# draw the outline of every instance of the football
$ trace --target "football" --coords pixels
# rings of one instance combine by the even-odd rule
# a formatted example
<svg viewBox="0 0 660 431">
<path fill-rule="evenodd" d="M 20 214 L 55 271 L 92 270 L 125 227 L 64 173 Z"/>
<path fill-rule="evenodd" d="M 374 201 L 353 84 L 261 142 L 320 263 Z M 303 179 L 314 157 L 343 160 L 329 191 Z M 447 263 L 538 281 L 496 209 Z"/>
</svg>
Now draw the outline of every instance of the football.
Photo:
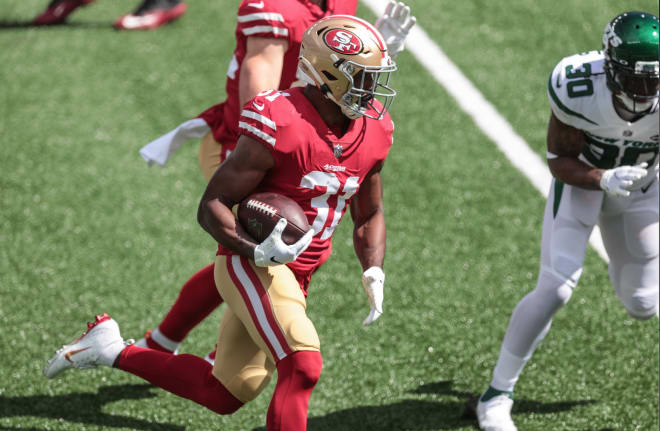
<svg viewBox="0 0 660 431">
<path fill-rule="evenodd" d="M 241 225 L 254 239 L 257 243 L 261 243 L 268 237 L 279 220 L 284 217 L 288 223 L 282 235 L 282 239 L 285 244 L 290 245 L 298 241 L 310 228 L 303 209 L 292 199 L 278 193 L 264 192 L 252 194 L 240 202 L 237 212 L 237 216 Z"/>
</svg>

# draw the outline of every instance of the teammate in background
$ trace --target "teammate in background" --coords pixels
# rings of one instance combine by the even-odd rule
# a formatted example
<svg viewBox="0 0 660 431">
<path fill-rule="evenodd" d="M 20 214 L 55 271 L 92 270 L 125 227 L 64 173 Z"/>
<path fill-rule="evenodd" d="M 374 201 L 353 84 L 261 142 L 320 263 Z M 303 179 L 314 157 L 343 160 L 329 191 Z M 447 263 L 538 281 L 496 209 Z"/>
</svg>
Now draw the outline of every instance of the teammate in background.
<svg viewBox="0 0 660 431">
<path fill-rule="evenodd" d="M 203 112 L 199 117 L 185 122 L 169 133 L 155 140 L 140 151 L 145 160 L 164 165 L 170 156 L 182 143 L 191 138 L 202 138 L 199 155 L 199 164 L 205 179 L 209 181 L 217 167 L 235 147 L 239 132 L 240 107 L 263 90 L 276 88 L 283 89 L 289 88 L 297 78 L 296 71 L 302 35 L 307 28 L 319 19 L 332 14 L 355 14 L 357 0 L 338 1 L 326 0 L 265 0 L 258 2 L 243 0 L 238 9 L 238 21 L 235 33 L 236 47 L 227 72 L 226 89 L 227 99 Z M 136 343 L 140 346 L 176 353 L 182 341 L 192 329 L 222 303 L 214 279 L 214 263 L 200 270 L 184 284 L 176 301 L 159 325 Z M 410 14 L 410 9 L 402 3 L 390 1 L 383 16 L 377 20 L 376 26 L 382 33 L 393 56 L 402 50 L 405 38 L 416 21 Z M 371 311 L 364 324 L 372 323 L 381 313 L 382 291 L 371 304 Z M 214 356 L 212 351 L 206 358 L 212 363 Z"/>
<path fill-rule="evenodd" d="M 268 430 L 302 431 L 306 429 L 308 402 L 322 369 L 319 339 L 313 324 L 305 314 L 306 296 L 311 276 L 330 255 L 332 234 L 349 205 L 354 223 L 354 247 L 369 283 L 382 286 L 386 236 L 381 171 L 392 143 L 393 124 L 386 110 L 397 93 L 389 86 L 389 75 L 397 69 L 382 37 L 373 25 L 352 16 L 338 15 L 319 20 L 303 35 L 300 53 L 299 74 L 307 85 L 283 91 L 266 90 L 244 106 L 239 117 L 240 136 L 237 147 L 214 174 L 199 204 L 198 221 L 219 244 L 215 270 L 218 288 L 228 305 L 220 324 L 218 351 L 214 366 L 194 355 L 174 355 L 123 343 L 117 323 L 106 315 L 97 317 L 82 337 L 59 350 L 43 370 L 51 379 L 66 369 L 108 365 L 127 371 L 176 394 L 192 400 L 220 414 L 231 414 L 262 391 L 277 368 L 277 382 L 265 422 Z M 295 200 L 304 210 L 312 229 L 293 245 L 287 245 L 280 239 L 287 222 L 282 219 L 267 239 L 256 245 L 237 224 L 230 208 L 255 191 L 277 192 Z"/>
<path fill-rule="evenodd" d="M 542 239 L 540 272 L 535 289 L 524 297 L 513 311 L 489 388 L 481 396 L 477 406 L 480 429 L 488 431 L 516 431 L 511 415 L 514 387 L 523 369 L 537 346 L 549 331 L 553 315 L 568 302 L 581 274 L 589 236 L 595 224 L 600 226 L 604 244 L 610 258 L 609 273 L 616 294 L 630 316 L 641 321 L 658 315 L 658 234 L 658 158 L 659 136 L 658 91 L 658 18 L 649 13 L 627 12 L 616 17 L 606 26 L 603 37 L 603 51 L 594 51 L 566 57 L 555 67 L 548 81 L 548 97 L 552 109 L 547 136 L 548 165 L 554 177 L 545 210 Z"/>
<path fill-rule="evenodd" d="M 187 7 L 186 3 L 180 0 L 144 0 L 133 13 L 124 15 L 117 19 L 114 24 L 117 29 L 136 30 L 154 29 L 170 22 L 178 18 L 186 11 Z M 95 0 L 51 0 L 46 10 L 33 20 L 34 25 L 55 25 L 64 23 L 68 15 L 80 7 L 85 6 Z"/>
</svg>

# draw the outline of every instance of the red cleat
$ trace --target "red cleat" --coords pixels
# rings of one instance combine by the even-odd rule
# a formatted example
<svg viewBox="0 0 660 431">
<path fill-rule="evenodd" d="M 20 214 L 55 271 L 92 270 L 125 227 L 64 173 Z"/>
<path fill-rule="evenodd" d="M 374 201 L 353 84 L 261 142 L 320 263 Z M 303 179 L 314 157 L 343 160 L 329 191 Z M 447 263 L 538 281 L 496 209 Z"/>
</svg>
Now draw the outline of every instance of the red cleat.
<svg viewBox="0 0 660 431">
<path fill-rule="evenodd" d="M 155 29 L 176 19 L 186 12 L 187 6 L 185 2 L 180 2 L 171 7 L 165 7 L 145 8 L 144 6 L 151 2 L 147 1 L 136 12 L 121 16 L 114 24 L 115 28 L 126 30 L 142 30 Z"/>
<path fill-rule="evenodd" d="M 71 13 L 78 8 L 87 5 L 95 0 L 52 0 L 45 11 L 38 16 L 33 21 L 33 25 L 51 25 L 62 24 Z"/>
</svg>

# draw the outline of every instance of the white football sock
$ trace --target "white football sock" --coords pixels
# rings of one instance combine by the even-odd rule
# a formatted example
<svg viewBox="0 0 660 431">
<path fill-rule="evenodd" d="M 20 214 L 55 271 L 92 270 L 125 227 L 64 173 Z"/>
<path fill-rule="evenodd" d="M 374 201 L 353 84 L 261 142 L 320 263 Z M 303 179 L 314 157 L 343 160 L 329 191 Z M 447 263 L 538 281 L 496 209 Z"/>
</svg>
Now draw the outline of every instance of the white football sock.
<svg viewBox="0 0 660 431">
<path fill-rule="evenodd" d="M 498 390 L 503 391 L 512 392 L 519 377 L 526 364 L 531 357 L 523 358 L 514 355 L 509 352 L 502 346 L 498 360 L 493 373 L 493 377 L 491 381 L 490 386 Z"/>
<path fill-rule="evenodd" d="M 563 281 L 542 270 L 536 288 L 525 296 L 517 305 L 512 313 L 502 345 L 499 358 L 493 374 L 492 387 L 499 390 L 512 391 L 523 369 L 537 347 L 549 331 L 554 314 L 564 305 L 568 302 L 573 290 L 570 282 Z"/>
</svg>

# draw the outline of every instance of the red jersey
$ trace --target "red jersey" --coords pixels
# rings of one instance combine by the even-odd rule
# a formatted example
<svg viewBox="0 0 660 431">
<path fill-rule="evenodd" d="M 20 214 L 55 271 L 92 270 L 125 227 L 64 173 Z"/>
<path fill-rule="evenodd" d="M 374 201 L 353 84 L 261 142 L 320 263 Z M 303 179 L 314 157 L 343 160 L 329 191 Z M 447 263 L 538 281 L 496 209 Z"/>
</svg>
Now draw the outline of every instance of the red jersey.
<svg viewBox="0 0 660 431">
<path fill-rule="evenodd" d="M 296 73 L 301 42 L 304 32 L 314 23 L 320 19 L 329 15 L 340 14 L 355 15 L 358 0 L 326 0 L 326 10 L 324 11 L 317 5 L 308 0 L 242 0 L 238 10 L 237 26 L 235 31 L 236 47 L 227 72 L 226 89 L 227 100 L 208 109 L 199 115 L 211 128 L 215 140 L 223 144 L 222 159 L 226 158 L 227 152 L 233 149 L 238 138 L 239 96 L 239 82 L 240 70 L 246 53 L 248 37 L 260 37 L 287 40 L 288 48 L 284 56 L 282 73 L 278 89 L 288 89 L 296 79 Z"/>
<path fill-rule="evenodd" d="M 276 164 L 267 174 L 256 190 L 279 193 L 294 199 L 305 212 L 309 223 L 317 231 L 310 245 L 296 260 L 286 265 L 293 271 L 305 294 L 312 275 L 330 255 L 332 234 L 348 207 L 352 197 L 358 190 L 362 182 L 375 165 L 385 160 L 392 144 L 393 123 L 388 113 L 379 121 L 363 117 L 353 120 L 344 136 L 337 137 L 325 123 L 317 111 L 303 93 L 303 88 L 292 88 L 284 92 L 270 90 L 262 93 L 244 106 L 239 119 L 240 133 L 259 141 L 270 151 Z M 234 254 L 220 245 L 218 254 Z"/>
</svg>

